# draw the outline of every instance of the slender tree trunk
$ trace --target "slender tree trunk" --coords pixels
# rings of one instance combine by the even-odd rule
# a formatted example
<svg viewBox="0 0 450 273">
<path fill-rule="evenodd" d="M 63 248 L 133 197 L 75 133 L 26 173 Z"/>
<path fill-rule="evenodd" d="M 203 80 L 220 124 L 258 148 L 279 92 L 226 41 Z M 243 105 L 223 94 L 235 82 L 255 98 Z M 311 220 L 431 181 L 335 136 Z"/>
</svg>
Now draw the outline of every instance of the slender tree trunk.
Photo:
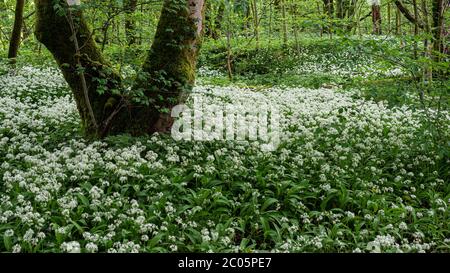
<svg viewBox="0 0 450 273">
<path fill-rule="evenodd" d="M 332 25 L 331 21 L 334 17 L 334 4 L 333 0 L 323 0 L 324 4 L 324 11 L 327 17 L 328 23 L 328 27 L 327 25 L 326 31 L 330 33 L 331 36 L 332 29 Z"/>
<path fill-rule="evenodd" d="M 287 22 L 286 9 L 286 5 L 285 0 L 280 0 L 282 12 L 282 17 L 283 35 L 283 43 L 286 48 L 288 45 L 288 35 Z"/>
<path fill-rule="evenodd" d="M 207 26 L 205 30 L 205 35 L 212 38 L 216 40 L 220 38 L 220 35 L 222 27 L 222 23 L 224 15 L 225 9 L 225 2 L 223 2 L 219 3 L 219 6 L 216 12 L 216 6 L 211 4 L 211 2 L 207 2 L 206 12 L 205 19 L 205 23 Z"/>
<path fill-rule="evenodd" d="M 320 35 L 321 39 L 323 37 L 324 29 L 323 24 L 321 24 L 320 29 Z M 322 13 L 321 12 L 320 5 L 318 1 L 317 3 L 317 10 L 318 14 L 324 14 Z"/>
<path fill-rule="evenodd" d="M 344 10 L 343 1 L 345 0 L 337 0 L 336 3 L 336 17 L 339 19 L 343 19 L 344 17 Z"/>
<path fill-rule="evenodd" d="M 398 0 L 397 0 L 395 1 L 394 1 L 398 9 L 405 17 L 407 19 L 413 24 L 415 24 L 417 19 L 418 26 L 421 28 L 423 28 L 424 27 L 422 22 L 421 22 L 412 15 L 410 11 L 403 5 L 402 1 Z"/>
<path fill-rule="evenodd" d="M 247 30 L 249 29 L 250 25 L 250 24 L 249 20 L 251 11 L 248 5 L 248 2 L 247 4 L 246 2 L 247 6 L 245 6 L 245 18 L 243 28 L 245 31 L 245 35 L 248 36 Z"/>
<path fill-rule="evenodd" d="M 227 67 L 228 77 L 230 81 L 233 81 L 232 60 L 232 56 L 231 39 L 231 28 L 232 24 L 230 16 L 231 11 L 230 6 L 231 5 L 227 4 L 227 31 L 226 35 L 227 41 Z"/>
<path fill-rule="evenodd" d="M 324 9 L 329 18 L 333 18 L 334 16 L 334 4 L 333 0 L 322 0 L 324 1 L 324 5 L 325 9 Z"/>
<path fill-rule="evenodd" d="M 435 52 L 435 60 L 439 61 L 439 54 L 443 52 L 443 43 L 442 34 L 444 29 L 443 28 L 443 20 L 444 0 L 433 0 L 433 4 L 432 8 L 433 18 L 433 49 Z"/>
<path fill-rule="evenodd" d="M 16 0 L 15 16 L 14 20 L 14 24 L 9 46 L 8 57 L 9 58 L 11 63 L 14 63 L 17 56 L 21 38 L 22 27 L 23 21 L 23 12 L 24 8 L 25 0 Z"/>
<path fill-rule="evenodd" d="M 272 34 L 273 36 L 272 32 L 273 28 L 272 24 L 273 18 L 272 20 L 273 16 L 273 11 L 272 2 L 269 2 L 269 45 L 271 45 L 272 39 Z"/>
<path fill-rule="evenodd" d="M 299 32 L 297 25 L 297 7 L 293 0 L 290 1 L 291 12 L 291 16 L 292 22 L 291 22 L 294 34 L 296 50 L 298 54 L 300 51 L 299 36 L 298 32 Z"/>
<path fill-rule="evenodd" d="M 387 18 L 388 24 L 387 29 L 389 36 L 391 33 L 391 4 L 389 1 L 387 8 Z"/>
<path fill-rule="evenodd" d="M 218 10 L 218 13 L 215 20 L 214 27 L 215 25 L 213 36 L 211 36 L 215 39 L 219 39 L 221 31 L 223 18 L 224 17 L 225 7 L 225 3 L 221 3 Z"/>
<path fill-rule="evenodd" d="M 128 45 L 131 45 L 136 43 L 136 21 L 133 16 L 136 11 L 137 7 L 137 0 L 125 0 L 124 3 L 124 8 L 126 11 L 125 28 L 125 32 L 127 40 Z"/>
<path fill-rule="evenodd" d="M 357 17 L 355 21 L 355 14 L 357 10 L 357 6 L 358 2 L 357 0 L 350 0 L 347 14 L 347 18 L 348 18 L 350 23 L 349 24 L 347 27 L 347 29 L 350 33 L 355 27 L 355 25 L 357 25 L 359 21 L 359 20 Z M 355 22 L 356 20 L 356 24 Z"/>
<path fill-rule="evenodd" d="M 431 33 L 431 29 L 429 19 L 429 14 L 428 9 L 427 0 L 423 0 L 421 1 L 422 7 L 424 20 L 425 32 L 427 35 Z M 424 65 L 424 71 L 423 75 L 424 81 L 432 81 L 433 75 L 432 70 L 426 62 Z M 426 36 L 424 40 L 424 54 L 423 52 L 424 57 L 429 58 L 432 56 L 430 43 L 428 37 Z"/>
<path fill-rule="evenodd" d="M 77 10 L 72 11 L 73 19 L 76 24 L 75 32 L 79 47 L 79 55 L 72 39 L 73 33 L 68 22 L 67 17 L 56 11 L 53 0 L 35 0 L 37 19 L 35 33 L 36 37 L 52 53 L 72 91 L 77 105 L 85 132 L 88 137 L 101 137 L 112 134 L 129 133 L 133 135 L 141 135 L 167 131 L 171 127 L 172 122 L 167 113 L 175 105 L 185 98 L 185 94 L 191 90 L 195 79 L 195 68 L 200 46 L 203 29 L 204 0 L 166 0 L 163 5 L 160 19 L 153 44 L 142 68 L 142 72 L 131 91 L 124 92 L 121 83 L 121 78 L 112 68 L 102 55 L 93 38 L 92 33 L 85 21 L 81 11 Z M 80 80 L 80 73 L 84 73 L 88 94 L 88 98 L 93 110 L 93 114 L 98 126 L 89 114 L 89 108 L 83 92 L 83 86 Z M 60 0 L 58 6 L 64 6 L 66 1 Z M 81 63 L 82 69 L 78 68 L 77 59 Z"/>
<path fill-rule="evenodd" d="M 414 17 L 416 18 L 414 25 L 414 56 L 416 60 L 418 57 L 418 42 L 417 40 L 419 32 L 419 28 L 418 24 L 419 20 L 419 15 L 417 3 L 417 0 L 412 0 L 414 13 Z"/>
<path fill-rule="evenodd" d="M 252 5 L 253 15 L 254 29 L 254 35 L 256 42 L 256 48 L 259 49 L 259 39 L 260 41 L 259 34 L 259 22 L 258 9 L 257 0 L 253 0 Z"/>
<path fill-rule="evenodd" d="M 398 35 L 402 34 L 401 33 L 401 14 L 399 9 L 397 7 L 396 12 L 396 30 L 395 34 Z"/>
</svg>

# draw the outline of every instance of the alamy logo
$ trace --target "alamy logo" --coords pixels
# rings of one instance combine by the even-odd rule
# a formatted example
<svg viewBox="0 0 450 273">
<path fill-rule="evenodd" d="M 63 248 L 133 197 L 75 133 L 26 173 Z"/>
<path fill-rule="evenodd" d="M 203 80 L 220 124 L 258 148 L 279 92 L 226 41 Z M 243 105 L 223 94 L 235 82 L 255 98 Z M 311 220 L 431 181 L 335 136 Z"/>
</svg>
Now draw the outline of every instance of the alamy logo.
<svg viewBox="0 0 450 273">
<path fill-rule="evenodd" d="M 278 109 L 272 105 L 263 103 L 255 104 L 255 106 L 247 109 L 242 105 L 238 105 L 226 103 L 218 104 L 207 104 L 201 96 L 197 95 L 193 95 L 193 105 L 192 109 L 186 105 L 178 105 L 172 109 L 172 117 L 176 119 L 171 130 L 172 137 L 176 140 L 215 141 L 258 141 L 261 145 L 261 149 L 265 151 L 272 151 L 276 150 L 280 142 L 280 117 Z"/>
</svg>

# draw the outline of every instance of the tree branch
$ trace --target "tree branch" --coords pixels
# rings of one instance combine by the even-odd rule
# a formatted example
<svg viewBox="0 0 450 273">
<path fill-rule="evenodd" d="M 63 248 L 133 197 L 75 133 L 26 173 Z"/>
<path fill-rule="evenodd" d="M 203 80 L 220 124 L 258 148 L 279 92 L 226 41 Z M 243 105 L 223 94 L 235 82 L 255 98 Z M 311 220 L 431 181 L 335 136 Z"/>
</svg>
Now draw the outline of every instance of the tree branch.
<svg viewBox="0 0 450 273">
<path fill-rule="evenodd" d="M 425 27 L 424 23 L 419 21 L 417 17 L 416 19 L 407 8 L 402 4 L 401 0 L 396 0 L 394 2 L 399 10 L 411 23 L 416 24 L 422 29 Z"/>
</svg>

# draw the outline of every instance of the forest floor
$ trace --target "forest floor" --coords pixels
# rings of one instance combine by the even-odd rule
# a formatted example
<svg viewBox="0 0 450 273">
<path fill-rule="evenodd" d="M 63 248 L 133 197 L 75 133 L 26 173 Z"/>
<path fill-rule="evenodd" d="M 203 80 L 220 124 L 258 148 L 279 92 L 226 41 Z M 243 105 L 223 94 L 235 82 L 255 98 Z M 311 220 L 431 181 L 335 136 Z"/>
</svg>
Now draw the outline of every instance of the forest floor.
<svg viewBox="0 0 450 273">
<path fill-rule="evenodd" d="M 445 81 L 420 101 L 415 85 L 403 79 L 408 72 L 402 68 L 375 61 L 371 56 L 345 50 L 316 54 L 306 47 L 298 53 L 297 63 L 287 66 L 285 59 L 276 60 L 276 52 L 259 50 L 256 60 L 250 52 L 236 53 L 234 83 L 230 83 L 220 61 L 222 50 L 214 56 L 214 46 L 207 47 L 208 55 L 201 60 L 198 83 L 194 92 L 210 104 L 226 102 L 247 109 L 261 103 L 269 103 L 280 111 L 280 143 L 275 151 L 266 151 L 257 141 L 176 141 L 166 134 L 136 138 L 118 136 L 92 142 L 83 140 L 77 109 L 64 80 L 54 64 L 40 65 L 20 62 L 12 73 L 6 65 L 0 65 L 0 251 L 31 252 L 172 252 L 180 251 L 243 252 L 450 252 L 450 169 L 449 165 L 450 112 L 442 106 L 442 96 L 432 95 L 449 85 Z M 329 48 L 334 45 L 328 42 L 308 45 L 312 48 Z M 126 66 L 122 71 L 124 77 L 132 77 L 134 68 Z"/>
</svg>

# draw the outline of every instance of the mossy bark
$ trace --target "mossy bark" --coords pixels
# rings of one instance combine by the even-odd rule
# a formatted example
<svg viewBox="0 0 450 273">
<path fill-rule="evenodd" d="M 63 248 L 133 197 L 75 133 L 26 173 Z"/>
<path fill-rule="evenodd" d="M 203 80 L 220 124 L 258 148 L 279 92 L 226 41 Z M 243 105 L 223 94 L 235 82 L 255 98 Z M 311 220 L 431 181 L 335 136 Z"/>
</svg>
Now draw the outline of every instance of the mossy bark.
<svg viewBox="0 0 450 273">
<path fill-rule="evenodd" d="M 195 82 L 195 76 L 197 60 L 201 44 L 201 40 L 203 32 L 203 21 L 205 10 L 205 0 L 165 0 L 154 40 L 142 68 L 142 77 L 137 80 L 134 89 L 145 92 L 149 99 L 151 105 L 155 107 L 159 114 L 158 118 L 153 122 L 155 131 L 167 131 L 171 126 L 172 121 L 169 114 L 171 108 L 185 100 L 188 94 L 192 89 Z"/>
<path fill-rule="evenodd" d="M 443 48 L 444 48 L 442 36 L 444 28 L 443 25 L 444 19 L 443 21 L 444 11 L 444 0 L 433 0 L 432 4 L 433 22 L 432 28 L 433 30 L 433 48 L 436 54 L 435 55 L 435 60 L 438 61 L 440 60 L 439 55 L 439 53 L 443 53 Z"/>
<path fill-rule="evenodd" d="M 136 21 L 134 18 L 134 13 L 136 12 L 137 6 L 137 0 L 125 0 L 124 3 L 124 9 L 126 10 L 125 29 L 126 36 L 128 44 L 131 45 L 136 43 Z"/>
<path fill-rule="evenodd" d="M 93 109 L 95 118 L 99 124 L 108 116 L 110 111 L 104 107 L 112 96 L 112 89 L 120 89 L 120 77 L 116 73 L 112 71 L 108 63 L 101 54 L 81 13 L 75 11 L 72 13 L 73 19 L 76 23 L 77 37 L 80 48 L 79 55 L 76 51 L 72 36 L 72 31 L 66 16 L 62 14 L 57 14 L 52 0 L 35 0 L 36 12 L 37 19 L 35 29 L 35 36 L 53 55 L 73 93 L 86 134 L 91 137 L 97 137 L 99 134 L 99 128 L 95 128 L 94 123 L 89 114 L 87 103 L 84 97 L 82 84 L 80 80 L 80 69 L 77 63 L 77 57 L 83 68 L 83 72 L 87 83 L 89 99 Z M 61 7 L 65 6 L 65 1 L 58 1 Z M 105 90 L 102 95 L 100 90 Z"/>
<path fill-rule="evenodd" d="M 81 50 L 78 54 L 73 41 L 71 28 L 66 16 L 59 14 L 54 7 L 54 0 L 35 0 L 37 19 L 35 34 L 38 40 L 45 45 L 52 54 L 60 67 L 66 80 L 71 88 L 74 95 L 86 135 L 90 137 L 102 137 L 113 134 L 129 133 L 133 135 L 149 134 L 155 132 L 167 131 L 171 125 L 171 120 L 167 115 L 162 113 L 163 108 L 169 110 L 181 101 L 192 88 L 195 80 L 195 70 L 202 32 L 204 0 L 166 0 L 163 6 L 162 13 L 153 44 L 145 61 L 142 68 L 142 73 L 146 77 L 139 77 L 131 93 L 118 95 L 114 90 L 123 90 L 120 77 L 112 68 L 102 55 L 93 38 L 91 32 L 80 11 L 71 12 L 76 25 L 76 37 Z M 95 122 L 90 117 L 81 82 L 79 69 L 77 63 L 79 59 L 87 83 L 89 99 L 94 113 L 96 122 L 99 126 L 94 126 Z M 143 104 L 138 102 L 139 94 L 143 94 L 150 104 Z M 65 0 L 56 0 L 61 6 L 65 6 Z"/>
</svg>

